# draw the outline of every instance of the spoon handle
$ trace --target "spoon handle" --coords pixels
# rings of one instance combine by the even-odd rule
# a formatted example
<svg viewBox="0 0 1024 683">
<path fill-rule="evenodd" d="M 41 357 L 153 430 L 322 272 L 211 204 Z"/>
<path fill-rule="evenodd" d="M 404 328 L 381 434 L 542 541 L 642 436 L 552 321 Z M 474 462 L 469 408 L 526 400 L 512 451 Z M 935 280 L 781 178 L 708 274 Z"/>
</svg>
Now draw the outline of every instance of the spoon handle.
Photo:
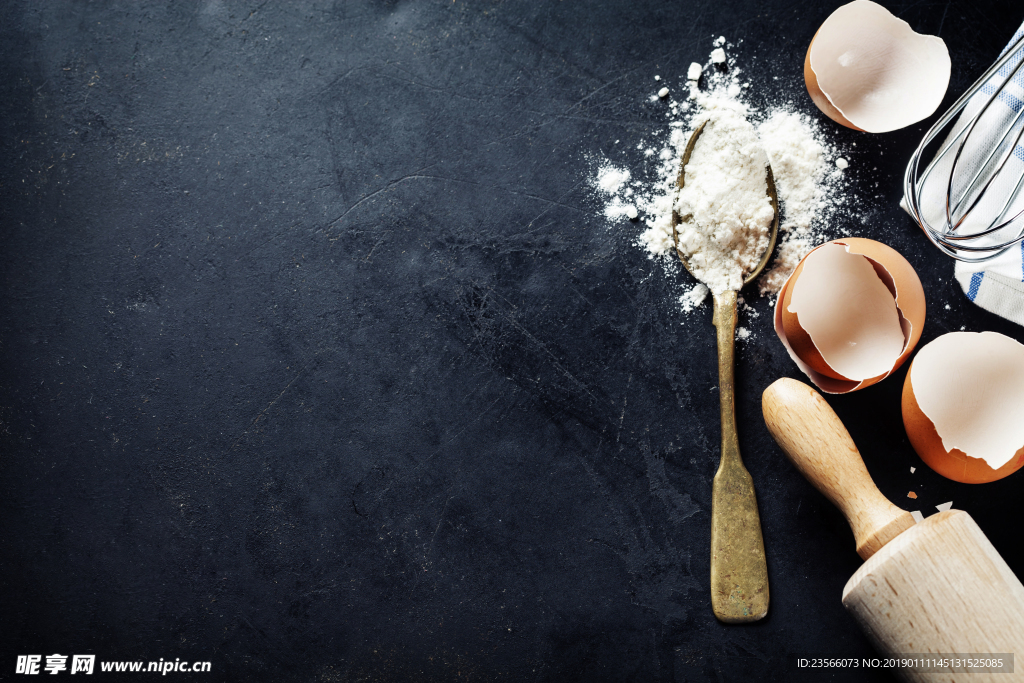
<svg viewBox="0 0 1024 683">
<path fill-rule="evenodd" d="M 765 553 L 755 493 L 751 476 L 742 463 L 736 428 L 734 382 L 734 339 L 737 315 L 737 291 L 727 291 L 714 296 L 714 324 L 717 329 L 722 446 L 720 466 L 713 480 L 711 544 L 711 583 L 712 605 L 715 616 L 725 623 L 739 623 L 756 621 L 767 615 L 769 592 Z"/>
</svg>

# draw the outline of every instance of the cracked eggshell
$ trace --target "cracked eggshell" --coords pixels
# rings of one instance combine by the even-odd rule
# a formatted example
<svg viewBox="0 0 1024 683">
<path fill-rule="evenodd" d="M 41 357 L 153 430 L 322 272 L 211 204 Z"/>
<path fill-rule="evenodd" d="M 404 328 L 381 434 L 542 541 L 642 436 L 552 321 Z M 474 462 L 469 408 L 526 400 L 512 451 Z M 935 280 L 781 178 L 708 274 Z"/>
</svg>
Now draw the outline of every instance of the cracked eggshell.
<svg viewBox="0 0 1024 683">
<path fill-rule="evenodd" d="M 948 87 L 951 65 L 947 48 L 941 38 L 915 33 L 907 22 L 896 17 L 883 7 L 869 0 L 855 0 L 834 11 L 820 27 L 809 46 L 804 63 L 805 82 L 811 98 L 821 111 L 838 123 L 857 130 L 878 133 L 900 129 L 924 119 L 937 109 Z"/>
<path fill-rule="evenodd" d="M 912 266 L 895 250 L 879 242 L 863 238 L 844 238 L 820 245 L 804 257 L 782 287 L 775 308 L 775 330 L 792 359 L 816 386 L 827 393 L 846 393 L 870 386 L 890 375 L 906 361 L 920 337 L 924 322 L 926 305 L 922 285 Z"/>
<path fill-rule="evenodd" d="M 923 347 L 913 362 L 905 380 L 902 398 L 903 421 L 910 441 L 922 460 L 938 474 L 961 483 L 986 483 L 1006 477 L 1024 466 L 1024 421 L 1021 416 L 1024 399 L 1024 346 L 1009 337 L 993 332 L 953 332 L 941 336 Z"/>
</svg>

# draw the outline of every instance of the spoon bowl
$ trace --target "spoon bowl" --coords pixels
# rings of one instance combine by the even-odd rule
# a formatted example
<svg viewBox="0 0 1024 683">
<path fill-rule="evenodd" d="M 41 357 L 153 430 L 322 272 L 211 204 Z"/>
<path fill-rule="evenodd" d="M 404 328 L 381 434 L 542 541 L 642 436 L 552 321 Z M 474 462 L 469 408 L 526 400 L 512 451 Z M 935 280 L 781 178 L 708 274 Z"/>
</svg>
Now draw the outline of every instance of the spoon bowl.
<svg viewBox="0 0 1024 683">
<path fill-rule="evenodd" d="M 769 234 L 769 242 L 756 267 L 743 277 L 743 286 L 748 285 L 761 274 L 769 261 L 776 245 L 779 226 L 779 213 L 777 189 L 770 164 L 766 165 L 766 175 L 767 193 L 770 199 L 774 215 Z M 676 183 L 677 192 L 685 186 L 685 168 L 689 161 L 698 139 L 709 122 L 705 121 L 698 126 L 691 135 L 684 150 Z M 685 254 L 679 250 L 679 245 L 678 225 L 693 219 L 689 215 L 681 217 L 673 207 L 672 214 L 672 222 L 673 241 L 677 255 L 687 271 L 693 274 Z"/>
</svg>

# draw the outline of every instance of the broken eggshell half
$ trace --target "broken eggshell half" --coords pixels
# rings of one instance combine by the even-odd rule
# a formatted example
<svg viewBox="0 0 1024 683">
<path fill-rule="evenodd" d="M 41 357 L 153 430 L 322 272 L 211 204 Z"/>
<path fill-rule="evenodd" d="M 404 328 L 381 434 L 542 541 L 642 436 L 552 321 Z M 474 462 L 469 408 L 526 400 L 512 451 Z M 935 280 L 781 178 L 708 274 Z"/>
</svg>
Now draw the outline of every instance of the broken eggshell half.
<svg viewBox="0 0 1024 683">
<path fill-rule="evenodd" d="M 941 102 L 948 86 L 951 68 L 948 50 L 941 38 L 915 33 L 908 23 L 896 17 L 884 7 L 868 0 L 856 0 L 840 7 L 827 18 L 813 38 L 806 55 L 804 65 L 805 82 L 811 98 L 821 111 L 838 123 L 857 130 L 875 133 L 894 131 L 920 121 L 933 113 Z"/>
<path fill-rule="evenodd" d="M 909 438 L 915 450 L 925 463 L 940 475 L 961 483 L 986 483 L 1006 477 L 1024 466 L 1024 421 L 1021 416 L 1024 399 L 1024 346 L 1011 338 L 994 332 L 953 332 L 941 336 L 924 346 L 914 360 L 905 380 L 902 399 L 903 420 Z"/>
<path fill-rule="evenodd" d="M 895 250 L 879 242 L 863 238 L 844 238 L 820 245 L 804 257 L 781 289 L 775 308 L 775 330 L 792 359 L 817 387 L 826 393 L 841 394 L 871 386 L 898 369 L 909 356 L 920 337 L 925 317 L 925 299 L 921 282 L 912 266 Z"/>
</svg>

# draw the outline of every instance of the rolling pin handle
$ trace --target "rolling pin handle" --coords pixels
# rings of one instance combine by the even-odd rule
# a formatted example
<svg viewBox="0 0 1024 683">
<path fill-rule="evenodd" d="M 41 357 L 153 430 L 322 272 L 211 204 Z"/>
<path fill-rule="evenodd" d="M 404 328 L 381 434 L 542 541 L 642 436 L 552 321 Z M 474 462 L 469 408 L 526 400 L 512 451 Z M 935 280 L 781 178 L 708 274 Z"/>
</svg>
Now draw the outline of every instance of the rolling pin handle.
<svg viewBox="0 0 1024 683">
<path fill-rule="evenodd" d="M 769 431 L 792 463 L 811 483 L 842 511 L 854 533 L 858 555 L 866 560 L 887 543 L 915 523 L 911 514 L 897 507 L 884 497 L 874 484 L 852 439 L 837 415 L 819 394 L 807 385 L 789 378 L 781 378 L 767 388 L 762 397 L 763 414 Z"/>
</svg>

